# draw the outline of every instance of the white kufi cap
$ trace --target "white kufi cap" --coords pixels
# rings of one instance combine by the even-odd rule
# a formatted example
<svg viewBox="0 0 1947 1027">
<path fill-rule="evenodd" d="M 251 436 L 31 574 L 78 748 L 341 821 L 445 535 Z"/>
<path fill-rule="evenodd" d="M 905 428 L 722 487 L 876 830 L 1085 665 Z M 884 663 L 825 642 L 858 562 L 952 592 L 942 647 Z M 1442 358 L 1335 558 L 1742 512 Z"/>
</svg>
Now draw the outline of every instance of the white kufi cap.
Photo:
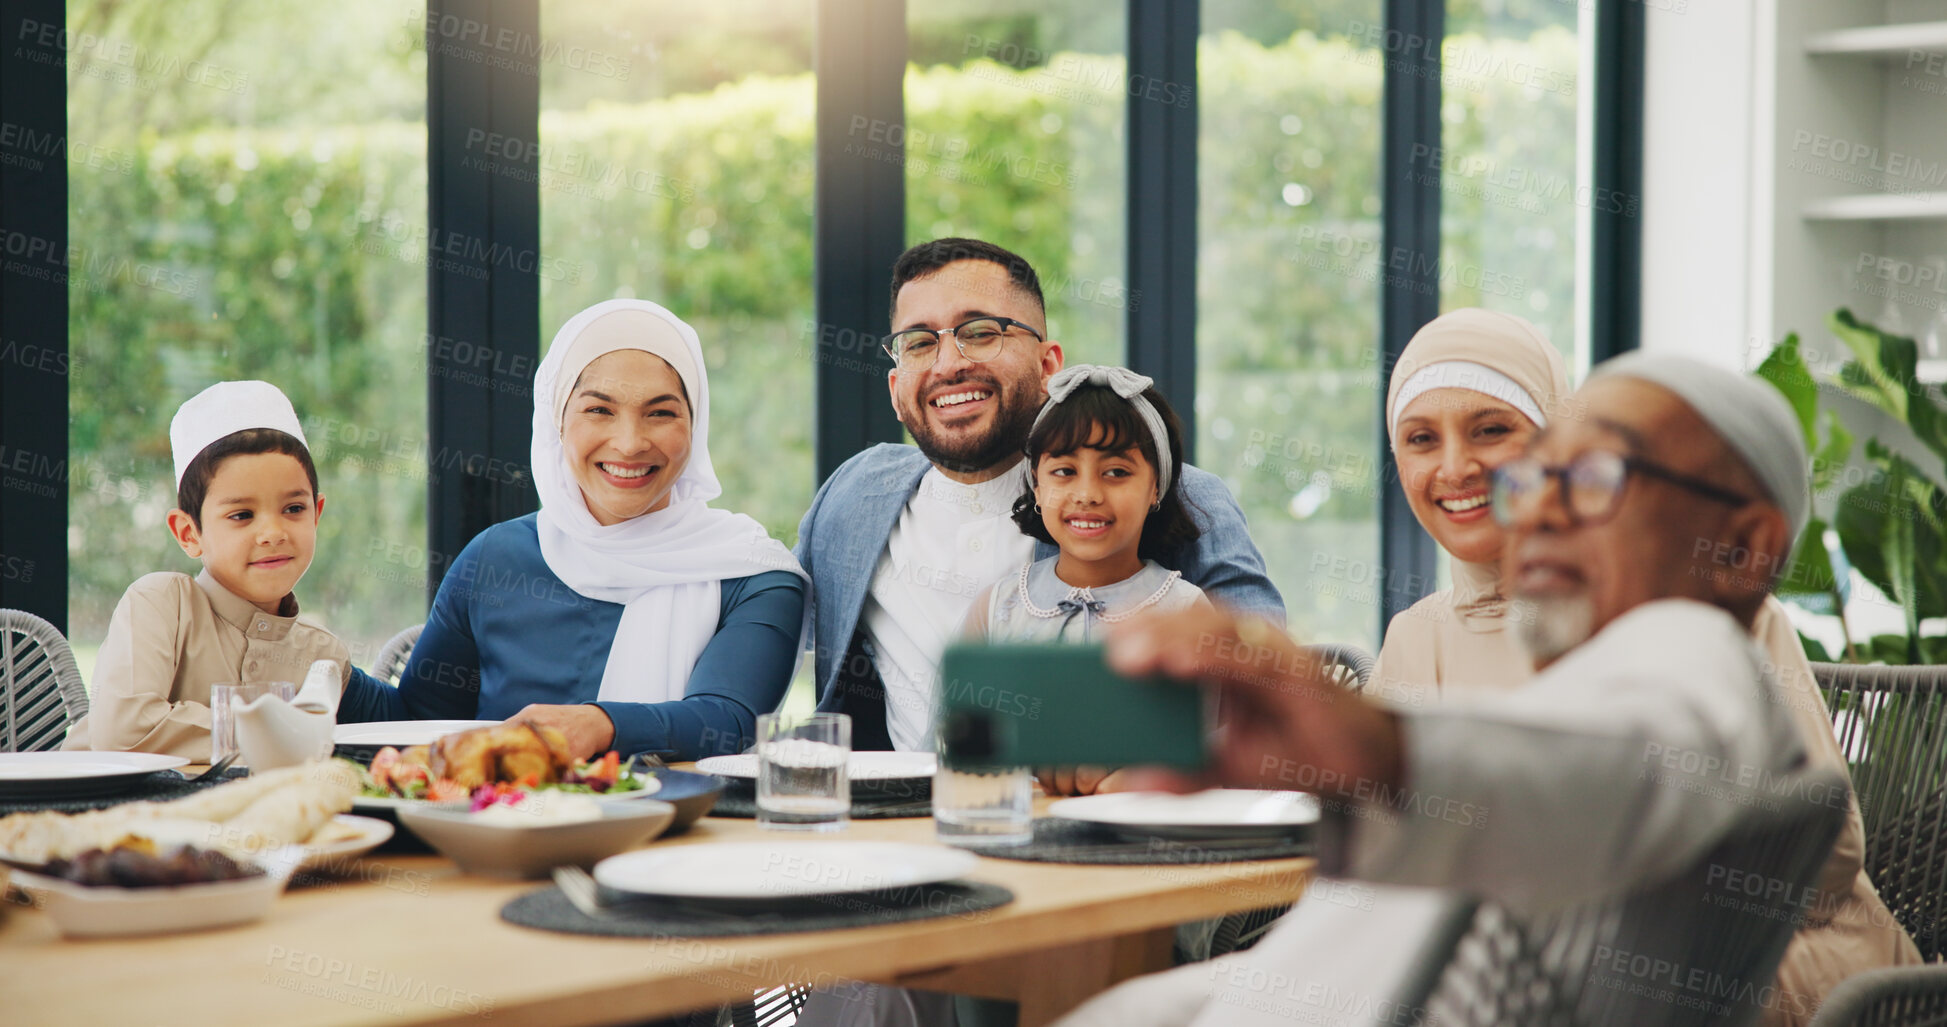
<svg viewBox="0 0 1947 1027">
<path fill-rule="evenodd" d="M 1765 381 L 1679 355 L 1638 351 L 1609 360 L 1593 369 L 1591 378 L 1621 375 L 1649 382 L 1672 392 L 1695 411 L 1747 465 L 1788 520 L 1795 540 L 1809 518 L 1811 505 L 1809 460 L 1799 421 L 1781 393 Z"/>
<path fill-rule="evenodd" d="M 176 484 L 180 487 L 186 469 L 205 448 L 227 436 L 243 430 L 265 428 L 281 431 L 308 445 L 293 406 L 281 390 L 263 380 L 219 381 L 182 404 L 171 422 L 170 435 Z"/>
</svg>

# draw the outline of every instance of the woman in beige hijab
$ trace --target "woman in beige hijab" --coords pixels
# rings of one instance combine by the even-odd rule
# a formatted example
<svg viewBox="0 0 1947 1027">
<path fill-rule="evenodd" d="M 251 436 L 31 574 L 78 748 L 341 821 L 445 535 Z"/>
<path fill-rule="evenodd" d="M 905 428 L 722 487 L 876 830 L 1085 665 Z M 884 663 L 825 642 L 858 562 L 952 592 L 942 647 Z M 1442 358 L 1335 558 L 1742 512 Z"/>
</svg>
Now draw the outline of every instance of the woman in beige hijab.
<svg viewBox="0 0 1947 1027">
<path fill-rule="evenodd" d="M 1392 619 L 1368 691 L 1398 705 L 1421 706 L 1471 690 L 1517 688 L 1532 678 L 1534 666 L 1507 629 L 1514 612 L 1500 589 L 1501 529 L 1491 517 L 1487 500 L 1492 469 L 1521 452 L 1550 417 L 1566 415 L 1569 386 L 1561 357 L 1533 325 L 1517 316 L 1466 308 L 1441 316 L 1416 333 L 1394 368 L 1387 398 L 1387 426 L 1406 498 L 1420 523 L 1449 555 L 1453 587 L 1429 596 Z M 1767 1006 L 1766 1025 L 1805 1024 L 1829 990 L 1847 976 L 1874 967 L 1920 963 L 1918 951 L 1879 898 L 1863 868 L 1863 828 L 1856 801 L 1817 883 L 1820 895 L 1809 907 L 1779 969 L 1777 1000 Z M 1814 762 L 1844 772 L 1847 766 L 1803 649 L 1782 605 L 1772 597 L 1761 610 L 1752 629 Z"/>
</svg>

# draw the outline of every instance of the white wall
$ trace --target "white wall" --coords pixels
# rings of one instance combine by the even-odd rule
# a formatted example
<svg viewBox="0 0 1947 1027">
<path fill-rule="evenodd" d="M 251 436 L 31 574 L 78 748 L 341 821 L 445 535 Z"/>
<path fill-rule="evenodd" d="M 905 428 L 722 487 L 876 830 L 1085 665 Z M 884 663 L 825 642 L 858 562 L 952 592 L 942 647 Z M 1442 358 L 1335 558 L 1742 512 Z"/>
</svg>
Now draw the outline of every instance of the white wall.
<svg viewBox="0 0 1947 1027">
<path fill-rule="evenodd" d="M 1771 48 L 1762 41 L 1760 20 L 1770 21 L 1769 0 L 1671 0 L 1647 4 L 1642 313 L 1644 349 L 1684 353 L 1725 366 L 1747 367 L 1754 359 L 1746 353 L 1769 338 L 1769 324 L 1754 324 L 1755 307 L 1768 307 L 1768 298 L 1753 297 L 1753 283 L 1761 277 L 1753 254 L 1770 252 L 1753 209 L 1770 210 L 1769 196 L 1758 196 L 1753 184 L 1770 176 L 1754 174 L 1761 126 L 1770 125 L 1769 98 L 1754 87 L 1764 70 L 1756 65 Z"/>
</svg>

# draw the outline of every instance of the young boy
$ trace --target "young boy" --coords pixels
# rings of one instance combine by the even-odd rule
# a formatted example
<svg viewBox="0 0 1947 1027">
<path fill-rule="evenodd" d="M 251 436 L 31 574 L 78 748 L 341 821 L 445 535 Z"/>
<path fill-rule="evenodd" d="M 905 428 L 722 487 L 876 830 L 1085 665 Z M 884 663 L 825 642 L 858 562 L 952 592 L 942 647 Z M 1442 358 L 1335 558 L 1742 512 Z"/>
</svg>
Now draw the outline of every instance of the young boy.
<svg viewBox="0 0 1947 1027">
<path fill-rule="evenodd" d="M 311 564 L 324 497 L 295 412 L 282 391 L 263 381 L 234 381 L 215 384 L 183 404 L 170 425 L 179 506 L 167 515 L 168 530 L 186 555 L 201 560 L 204 571 L 194 578 L 175 572 L 150 573 L 131 584 L 117 606 L 98 657 L 90 713 L 72 727 L 63 748 L 167 753 L 207 762 L 211 754 L 211 685 L 225 682 L 302 681 L 314 659 L 333 659 L 351 673 L 347 647 L 326 630 L 300 619 L 293 588 Z"/>
</svg>

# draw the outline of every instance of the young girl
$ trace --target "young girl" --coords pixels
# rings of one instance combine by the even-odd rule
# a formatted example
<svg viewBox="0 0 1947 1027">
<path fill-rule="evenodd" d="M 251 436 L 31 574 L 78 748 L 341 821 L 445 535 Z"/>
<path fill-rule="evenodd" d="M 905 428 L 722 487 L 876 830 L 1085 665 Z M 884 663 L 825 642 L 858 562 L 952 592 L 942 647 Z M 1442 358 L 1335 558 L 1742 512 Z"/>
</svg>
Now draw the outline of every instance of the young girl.
<svg viewBox="0 0 1947 1027">
<path fill-rule="evenodd" d="M 1027 491 L 1017 500 L 1012 515 L 1026 535 L 1058 547 L 1059 554 L 1031 562 L 974 601 L 966 633 L 996 641 L 1098 641 L 1102 626 L 1144 611 L 1175 612 L 1205 601 L 1201 590 L 1155 559 L 1197 538 L 1199 533 L 1178 493 L 1182 451 L 1180 423 L 1150 379 L 1123 368 L 1079 364 L 1055 374 L 1048 383 L 1049 397 L 1032 426 L 1026 446 Z"/>
</svg>

